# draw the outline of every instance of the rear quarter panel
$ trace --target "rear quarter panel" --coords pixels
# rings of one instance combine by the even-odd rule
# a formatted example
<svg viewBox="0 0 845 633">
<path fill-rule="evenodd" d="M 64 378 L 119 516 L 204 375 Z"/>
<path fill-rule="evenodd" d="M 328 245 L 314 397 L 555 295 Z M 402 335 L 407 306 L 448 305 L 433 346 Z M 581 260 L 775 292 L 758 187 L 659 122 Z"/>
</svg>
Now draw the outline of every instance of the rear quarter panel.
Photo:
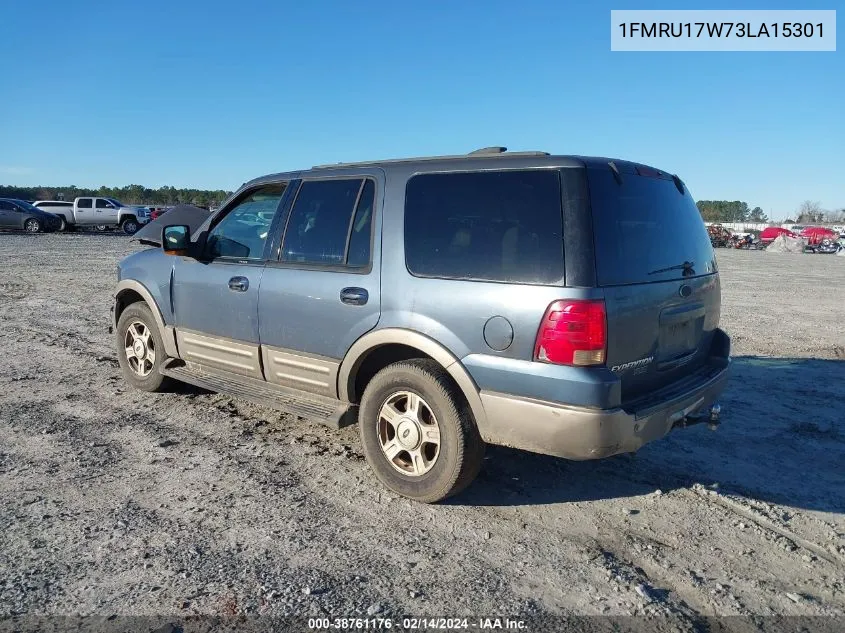
<svg viewBox="0 0 845 633">
<path fill-rule="evenodd" d="M 501 392 L 546 400 L 598 405 L 618 399 L 618 381 L 609 371 L 561 367 L 532 362 L 538 327 L 547 307 L 555 300 L 569 298 L 601 298 L 601 293 L 595 289 L 415 277 L 407 270 L 404 249 L 404 207 L 406 182 L 415 170 L 395 168 L 388 171 L 382 243 L 382 315 L 377 328 L 404 328 L 419 332 L 436 341 L 462 362 L 479 389 Z M 504 317 L 513 329 L 513 340 L 505 349 L 494 349 L 485 338 L 485 326 L 492 317 Z"/>
</svg>

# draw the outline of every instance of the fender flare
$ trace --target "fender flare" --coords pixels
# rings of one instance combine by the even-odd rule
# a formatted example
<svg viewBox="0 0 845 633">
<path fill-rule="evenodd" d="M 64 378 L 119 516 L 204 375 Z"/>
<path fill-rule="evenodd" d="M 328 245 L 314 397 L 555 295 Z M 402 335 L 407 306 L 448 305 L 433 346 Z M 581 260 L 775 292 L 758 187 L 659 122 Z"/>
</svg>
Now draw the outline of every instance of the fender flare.
<svg viewBox="0 0 845 633">
<path fill-rule="evenodd" d="M 413 331 L 400 328 L 385 328 L 367 333 L 357 340 L 348 351 L 341 364 L 338 373 L 338 393 L 340 401 L 351 402 L 350 396 L 354 388 L 354 376 L 368 353 L 378 347 L 389 344 L 400 344 L 412 347 L 426 354 L 443 366 L 457 384 L 467 401 L 480 431 L 486 426 L 486 415 L 477 385 L 458 359 L 444 347 L 429 337 Z"/>
<path fill-rule="evenodd" d="M 123 291 L 130 290 L 139 294 L 150 309 L 162 338 L 167 355 L 173 358 L 179 358 L 178 350 L 175 340 L 175 332 L 173 328 L 166 325 L 159 307 L 152 295 L 146 287 L 138 281 L 130 279 L 125 279 L 120 281 L 117 285 L 115 293 L 115 308 L 119 296 Z M 113 326 L 116 330 L 118 318 L 116 308 L 113 312 Z"/>
</svg>

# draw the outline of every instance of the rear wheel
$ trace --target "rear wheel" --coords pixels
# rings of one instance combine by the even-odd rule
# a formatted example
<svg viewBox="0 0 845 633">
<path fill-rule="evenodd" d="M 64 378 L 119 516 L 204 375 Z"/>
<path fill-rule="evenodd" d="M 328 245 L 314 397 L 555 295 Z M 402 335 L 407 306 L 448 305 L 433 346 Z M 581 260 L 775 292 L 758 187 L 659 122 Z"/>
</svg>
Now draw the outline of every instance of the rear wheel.
<svg viewBox="0 0 845 633">
<path fill-rule="evenodd" d="M 367 386 L 362 399 L 359 415 L 359 431 L 365 456 L 376 477 L 389 489 L 403 496 L 426 503 L 436 502 L 458 493 L 476 478 L 483 460 L 484 446 L 468 406 L 446 371 L 433 360 L 413 360 L 392 364 L 376 374 Z"/>
<path fill-rule="evenodd" d="M 116 343 L 118 360 L 125 378 L 132 386 L 145 391 L 156 392 L 165 389 L 169 379 L 160 373 L 160 368 L 166 358 L 162 339 L 151 310 L 146 304 L 139 302 L 131 305 L 124 310 L 119 319 L 116 330 Z"/>
<path fill-rule="evenodd" d="M 105 232 L 108 228 L 108 226 L 103 224 L 97 224 L 99 225 L 94 225 L 94 230 L 98 232 Z"/>
<path fill-rule="evenodd" d="M 64 217 L 60 216 L 57 216 L 59 220 L 59 225 L 57 230 L 63 232 L 67 230 L 67 223 Z"/>
<path fill-rule="evenodd" d="M 24 227 L 25 231 L 32 233 L 36 233 L 41 231 L 41 225 L 39 221 L 34 218 L 30 218 L 24 223 Z"/>
<path fill-rule="evenodd" d="M 138 231 L 139 227 L 138 221 L 134 217 L 130 217 L 122 220 L 121 226 L 125 234 L 131 235 Z"/>
</svg>

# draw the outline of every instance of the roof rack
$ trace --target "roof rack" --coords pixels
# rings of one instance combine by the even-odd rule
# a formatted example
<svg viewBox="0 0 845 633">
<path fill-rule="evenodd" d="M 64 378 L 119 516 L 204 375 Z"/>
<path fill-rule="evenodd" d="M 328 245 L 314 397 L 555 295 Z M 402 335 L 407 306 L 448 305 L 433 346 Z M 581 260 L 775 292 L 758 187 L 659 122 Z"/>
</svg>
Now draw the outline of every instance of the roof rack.
<svg viewBox="0 0 845 633">
<path fill-rule="evenodd" d="M 326 169 L 400 163 L 423 161 L 454 160 L 473 158 L 487 158 L 503 156 L 513 157 L 526 156 L 549 156 L 549 152 L 537 151 L 507 152 L 507 147 L 494 146 L 475 150 L 467 154 L 404 158 L 398 159 L 376 160 L 356 162 L 342 162 L 329 164 L 315 165 L 311 169 Z"/>
</svg>

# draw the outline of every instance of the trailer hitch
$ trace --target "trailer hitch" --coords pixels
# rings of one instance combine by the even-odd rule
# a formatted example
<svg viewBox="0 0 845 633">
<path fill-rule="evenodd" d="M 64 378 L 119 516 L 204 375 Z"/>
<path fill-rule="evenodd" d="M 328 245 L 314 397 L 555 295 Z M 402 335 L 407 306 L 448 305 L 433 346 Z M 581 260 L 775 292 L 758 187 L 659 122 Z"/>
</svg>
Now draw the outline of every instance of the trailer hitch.
<svg viewBox="0 0 845 633">
<path fill-rule="evenodd" d="M 699 424 L 706 423 L 709 429 L 715 431 L 720 424 L 721 406 L 717 403 L 711 406 L 708 410 L 703 410 L 697 413 L 688 415 L 679 420 L 674 423 L 673 428 L 685 428 Z"/>
</svg>

